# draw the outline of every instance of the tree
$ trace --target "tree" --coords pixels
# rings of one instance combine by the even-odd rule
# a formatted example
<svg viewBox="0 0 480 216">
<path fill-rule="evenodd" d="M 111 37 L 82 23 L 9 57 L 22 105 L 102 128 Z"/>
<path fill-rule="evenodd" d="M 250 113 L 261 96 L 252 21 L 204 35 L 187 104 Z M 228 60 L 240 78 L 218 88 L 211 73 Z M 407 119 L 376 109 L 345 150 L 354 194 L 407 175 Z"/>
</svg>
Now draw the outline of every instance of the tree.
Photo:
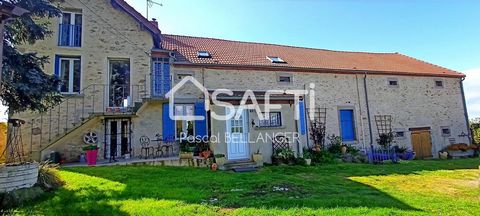
<svg viewBox="0 0 480 216">
<path fill-rule="evenodd" d="M 474 143 L 479 144 L 480 144 L 480 118 L 470 119 L 470 127 L 472 132 L 473 138 Z"/>
<path fill-rule="evenodd" d="M 4 104 L 9 107 L 9 116 L 15 113 L 26 111 L 28 110 L 42 112 L 55 105 L 61 102 L 62 98 L 58 88 L 61 81 L 54 76 L 44 73 L 43 68 L 44 64 L 49 62 L 49 58 L 44 56 L 37 56 L 37 53 L 22 53 L 17 50 L 18 45 L 33 44 L 38 40 L 42 40 L 51 35 L 52 33 L 48 28 L 48 22 L 42 21 L 42 18 L 51 18 L 61 16 L 61 11 L 52 4 L 52 0 L 5 0 L 31 12 L 15 19 L 5 27 L 4 40 L 4 62 L 2 71 L 3 75 L 0 91 L 0 97 Z"/>
</svg>

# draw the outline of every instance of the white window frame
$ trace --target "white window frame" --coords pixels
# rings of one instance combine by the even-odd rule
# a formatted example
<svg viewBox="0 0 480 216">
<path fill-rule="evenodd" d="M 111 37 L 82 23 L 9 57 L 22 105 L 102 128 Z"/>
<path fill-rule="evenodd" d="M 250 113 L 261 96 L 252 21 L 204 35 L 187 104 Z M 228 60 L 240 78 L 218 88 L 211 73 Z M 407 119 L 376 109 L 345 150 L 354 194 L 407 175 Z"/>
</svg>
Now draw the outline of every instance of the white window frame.
<svg viewBox="0 0 480 216">
<path fill-rule="evenodd" d="M 68 60 L 69 62 L 69 79 L 67 84 L 68 90 L 67 92 L 60 92 L 63 94 L 79 94 L 82 88 L 82 66 L 81 57 L 59 57 L 58 64 L 56 67 L 58 67 L 58 76 L 61 77 L 62 71 L 62 66 L 61 68 L 62 62 L 62 60 Z M 79 88 L 79 92 L 77 92 L 73 91 L 74 77 L 74 64 L 75 60 L 78 60 L 80 63 L 80 73 L 79 77 L 80 81 Z M 59 87 L 60 89 L 61 91 L 61 87 Z"/>
<path fill-rule="evenodd" d="M 193 131 L 192 135 L 195 136 L 195 121 L 193 120 L 176 120 L 175 123 L 175 139 L 178 140 L 181 138 L 177 135 L 179 134 L 177 130 L 177 122 L 180 121 L 182 122 L 182 130 L 180 133 L 181 136 L 181 133 L 188 133 L 188 121 L 191 121 L 193 124 Z M 195 115 L 195 105 L 193 104 L 175 104 L 174 107 L 175 116 L 176 116 L 180 115 L 177 112 L 177 107 L 182 107 L 183 112 L 182 115 L 184 114 L 187 109 L 186 108 L 191 106 L 193 111 L 192 116 Z"/>
<path fill-rule="evenodd" d="M 194 72 L 188 71 L 177 71 L 174 73 L 175 77 L 174 78 L 176 82 L 179 82 L 184 78 L 180 78 L 180 76 L 182 76 L 186 77 L 190 76 L 194 77 Z"/>
<path fill-rule="evenodd" d="M 261 114 L 265 116 L 265 119 L 259 119 L 259 122 L 258 127 L 263 128 L 269 128 L 282 127 L 283 125 L 283 119 L 282 112 L 278 111 L 274 111 L 276 112 L 269 112 L 267 116 L 266 114 L 268 113 L 263 113 Z M 271 121 L 272 114 L 274 114 L 278 115 L 279 119 L 278 118 L 279 125 L 276 125 L 272 126 Z M 266 122 L 268 122 L 268 125 L 266 125 Z"/>
<path fill-rule="evenodd" d="M 62 11 L 60 16 L 59 19 L 60 19 L 58 23 L 63 24 L 63 18 L 64 14 L 70 14 L 70 25 L 76 25 L 76 15 L 82 15 L 82 22 L 81 27 L 82 31 L 80 33 L 81 35 L 80 48 L 83 44 L 83 32 L 84 20 L 84 16 L 82 12 L 63 11 Z M 74 42 L 74 34 L 72 33 L 70 34 L 69 43 L 69 48 Z"/>
<path fill-rule="evenodd" d="M 405 129 L 397 128 L 395 129 L 394 130 L 394 135 L 396 139 L 406 139 L 407 133 L 406 135 L 406 131 Z M 397 133 L 403 133 L 403 136 L 397 136 Z"/>
</svg>

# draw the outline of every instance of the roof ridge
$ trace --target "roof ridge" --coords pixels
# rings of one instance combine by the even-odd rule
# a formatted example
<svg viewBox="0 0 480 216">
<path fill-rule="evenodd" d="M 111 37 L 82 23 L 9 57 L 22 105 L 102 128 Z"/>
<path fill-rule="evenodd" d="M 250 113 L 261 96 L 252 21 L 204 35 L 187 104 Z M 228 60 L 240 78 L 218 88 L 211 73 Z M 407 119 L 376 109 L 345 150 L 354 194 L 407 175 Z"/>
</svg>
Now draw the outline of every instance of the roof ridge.
<svg viewBox="0 0 480 216">
<path fill-rule="evenodd" d="M 245 41 L 226 39 L 209 37 L 191 36 L 187 35 L 169 34 L 163 34 L 161 35 L 168 36 L 175 36 L 192 38 L 207 39 L 208 39 L 231 42 L 244 43 L 252 44 L 267 45 L 284 47 L 293 48 L 305 49 L 316 50 L 328 51 L 332 52 L 351 53 L 361 53 L 365 54 L 384 55 L 394 55 L 399 53 L 397 52 L 375 52 L 357 51 L 353 51 L 335 50 L 319 48 L 306 47 L 289 45 L 277 44 L 261 42 L 257 42 Z"/>
</svg>

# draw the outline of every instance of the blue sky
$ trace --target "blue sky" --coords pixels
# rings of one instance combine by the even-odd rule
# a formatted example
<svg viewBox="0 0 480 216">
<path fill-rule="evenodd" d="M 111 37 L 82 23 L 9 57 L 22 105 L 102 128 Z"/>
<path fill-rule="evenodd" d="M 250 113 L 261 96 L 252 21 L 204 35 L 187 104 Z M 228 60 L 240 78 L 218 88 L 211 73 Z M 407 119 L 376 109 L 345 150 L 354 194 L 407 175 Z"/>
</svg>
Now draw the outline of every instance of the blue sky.
<svg viewBox="0 0 480 216">
<path fill-rule="evenodd" d="M 245 0 L 239 1 L 227 0 L 154 0 L 164 5 L 150 8 L 150 18 L 157 18 L 162 33 L 210 37 L 246 41 L 262 42 L 319 48 L 338 50 L 382 52 L 398 52 L 465 73 L 468 75 L 465 85 L 470 117 L 480 117 L 480 83 L 480 57 L 480 1 L 402 0 L 366 0 L 362 1 L 346 0 L 315 1 L 311 0 Z M 146 16 L 146 0 L 125 0 Z"/>
</svg>

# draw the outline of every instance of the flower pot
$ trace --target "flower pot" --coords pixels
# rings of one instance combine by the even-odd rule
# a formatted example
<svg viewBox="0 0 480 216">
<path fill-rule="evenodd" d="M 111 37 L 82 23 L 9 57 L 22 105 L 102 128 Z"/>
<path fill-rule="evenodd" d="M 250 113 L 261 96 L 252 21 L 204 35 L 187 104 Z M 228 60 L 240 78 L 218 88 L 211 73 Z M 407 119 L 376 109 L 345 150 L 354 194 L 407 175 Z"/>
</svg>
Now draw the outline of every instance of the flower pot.
<svg viewBox="0 0 480 216">
<path fill-rule="evenodd" d="M 347 149 L 347 147 L 346 146 L 342 146 L 341 149 L 341 153 L 344 154 L 346 153 Z"/>
<path fill-rule="evenodd" d="M 210 168 L 211 168 L 212 171 L 217 171 L 218 167 L 219 166 L 215 163 L 213 163 Z"/>
<path fill-rule="evenodd" d="M 87 150 L 86 153 L 86 157 L 88 166 L 95 166 L 97 161 L 97 158 L 98 150 Z"/>
<path fill-rule="evenodd" d="M 124 155 L 124 158 L 127 160 L 131 158 L 131 155 L 128 153 Z"/>
<path fill-rule="evenodd" d="M 227 161 L 225 157 L 217 157 L 219 158 L 215 158 L 216 163 L 218 167 L 222 167 L 226 162 Z"/>
<path fill-rule="evenodd" d="M 183 152 L 181 153 L 180 154 L 180 159 L 192 159 L 193 157 L 193 153 L 191 152 Z"/>
<path fill-rule="evenodd" d="M 444 160 L 445 159 L 449 158 L 448 157 L 448 152 L 446 151 L 442 151 L 444 152 L 439 152 L 439 158 Z"/>
<path fill-rule="evenodd" d="M 310 166 L 311 164 L 311 159 L 305 159 L 305 162 L 307 166 Z"/>
<path fill-rule="evenodd" d="M 263 166 L 263 158 L 262 154 L 253 154 L 252 158 L 255 163 L 256 161 L 256 164 L 258 167 Z"/>
</svg>

